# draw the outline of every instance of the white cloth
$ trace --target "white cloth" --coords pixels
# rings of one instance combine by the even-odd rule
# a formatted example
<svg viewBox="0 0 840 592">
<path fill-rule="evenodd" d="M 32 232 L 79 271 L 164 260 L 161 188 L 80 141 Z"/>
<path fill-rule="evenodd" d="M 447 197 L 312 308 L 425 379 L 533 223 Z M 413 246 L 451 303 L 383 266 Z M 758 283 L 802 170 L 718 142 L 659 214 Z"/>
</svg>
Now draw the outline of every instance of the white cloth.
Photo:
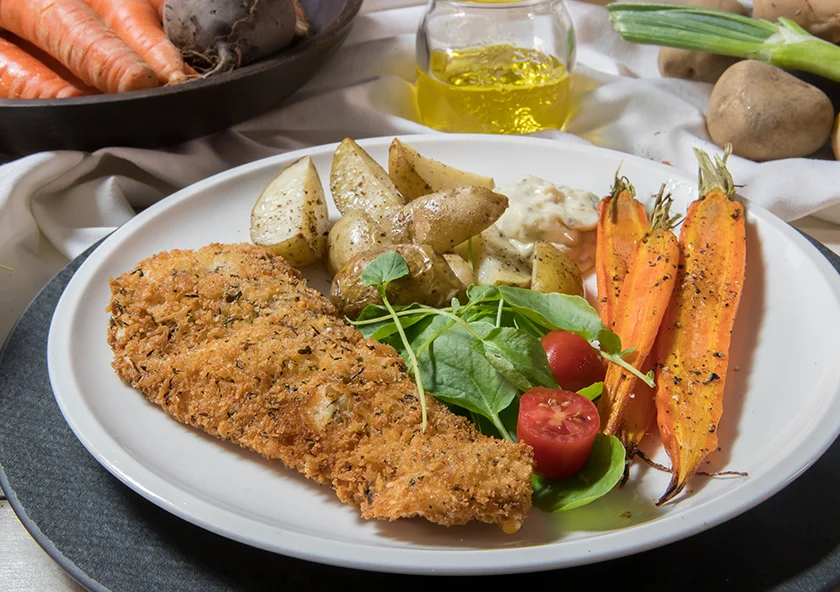
<svg viewBox="0 0 840 592">
<path fill-rule="evenodd" d="M 65 263 L 133 216 L 136 209 L 146 207 L 184 186 L 231 167 L 288 150 L 337 141 L 347 136 L 354 138 L 432 132 L 419 123 L 413 96 L 415 31 L 424 8 L 419 0 L 368 0 L 342 50 L 315 78 L 278 110 L 226 131 L 164 151 L 112 148 L 93 153 L 61 152 L 36 154 L 0 167 L 0 264 L 14 268 L 13 273 L 0 269 L 0 336 L 2 340 L 29 300 Z M 603 7 L 570 0 L 569 7 L 577 32 L 580 111 L 567 131 L 538 134 L 568 140 L 582 139 L 598 145 L 670 163 L 693 174 L 697 167 L 691 147 L 720 152 L 708 139 L 703 115 L 711 88 L 709 84 L 660 78 L 656 64 L 657 48 L 627 44 L 612 30 Z M 840 161 L 798 159 L 759 164 L 732 157 L 731 168 L 736 180 L 744 185 L 743 193 L 789 221 L 840 202 Z"/>
</svg>

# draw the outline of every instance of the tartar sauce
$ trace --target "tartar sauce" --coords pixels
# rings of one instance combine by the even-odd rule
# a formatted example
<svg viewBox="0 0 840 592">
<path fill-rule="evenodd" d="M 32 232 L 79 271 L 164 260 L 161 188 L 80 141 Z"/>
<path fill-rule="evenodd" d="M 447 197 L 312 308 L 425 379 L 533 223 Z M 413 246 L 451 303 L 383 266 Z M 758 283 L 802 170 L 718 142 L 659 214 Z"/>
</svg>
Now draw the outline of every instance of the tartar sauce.
<svg viewBox="0 0 840 592">
<path fill-rule="evenodd" d="M 594 264 L 594 238 L 589 236 L 597 225 L 599 198 L 591 192 L 571 188 L 563 185 L 557 186 L 543 179 L 533 176 L 529 176 L 496 191 L 509 197 L 509 207 L 496 223 L 497 227 L 526 258 L 532 254 L 534 243 L 539 240 L 551 242 L 560 247 L 585 271 Z"/>
</svg>

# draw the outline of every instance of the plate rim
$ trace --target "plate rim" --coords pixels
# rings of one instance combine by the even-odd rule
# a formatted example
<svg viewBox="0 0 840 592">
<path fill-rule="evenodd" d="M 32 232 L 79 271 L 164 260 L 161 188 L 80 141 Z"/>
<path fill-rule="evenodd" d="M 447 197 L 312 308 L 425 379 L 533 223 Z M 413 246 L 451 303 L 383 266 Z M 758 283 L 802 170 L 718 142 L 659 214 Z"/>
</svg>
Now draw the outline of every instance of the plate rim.
<svg viewBox="0 0 840 592">
<path fill-rule="evenodd" d="M 58 330 L 64 322 L 60 314 L 70 306 L 74 290 L 84 286 L 79 273 L 87 268 L 92 270 L 118 247 L 122 235 L 164 210 L 230 178 L 283 162 L 291 162 L 304 156 L 335 151 L 337 142 L 284 153 L 235 167 L 186 187 L 146 209 L 108 236 L 78 269 L 63 292 L 52 317 L 48 336 L 47 360 L 51 386 L 61 413 L 75 435 L 97 462 L 127 486 L 161 508 L 191 523 L 236 541 L 291 557 L 343 567 L 391 573 L 452 575 L 525 573 L 593 563 L 638 553 L 683 539 L 725 522 L 763 502 L 793 481 L 822 456 L 840 433 L 840 420 L 818 440 L 810 439 L 799 444 L 811 453 L 805 465 L 794 462 L 790 455 L 783 458 L 774 472 L 752 478 L 744 487 L 760 492 L 746 501 L 732 503 L 710 520 L 703 518 L 704 511 L 718 500 L 708 500 L 680 514 L 691 525 L 654 538 L 647 531 L 659 529 L 659 520 L 635 525 L 633 529 L 641 543 L 629 549 L 617 548 L 588 552 L 571 559 L 564 557 L 544 558 L 535 550 L 552 546 L 493 549 L 417 549 L 380 546 L 336 540 L 285 530 L 280 544 L 266 545 L 224 526 L 194 514 L 143 486 L 109 460 L 78 426 L 64 405 L 56 387 Z M 541 144 L 586 152 L 602 157 L 608 155 L 621 161 L 631 161 L 659 169 L 673 180 L 694 182 L 687 174 L 668 165 L 636 156 L 582 143 L 531 137 L 491 136 L 464 134 L 396 135 L 418 149 L 428 143 L 476 142 Z M 783 234 L 814 264 L 830 290 L 840 303 L 840 276 L 822 254 L 806 238 L 761 206 L 749 203 L 749 213 Z M 146 473 L 143 482 L 156 481 L 168 488 L 175 487 L 128 455 L 128 463 Z M 363 148 L 387 146 L 395 136 L 389 135 L 357 141 Z M 623 534 L 621 530 L 597 535 L 586 541 L 605 541 Z M 178 490 L 192 499 L 193 507 L 204 505 L 221 510 L 202 499 Z M 840 386 L 840 382 L 835 387 L 832 405 L 840 409 Z M 122 448 L 109 434 L 103 433 L 106 440 Z M 256 521 L 237 514 L 239 520 Z M 297 548 L 300 543 L 308 543 L 304 549 Z"/>
</svg>

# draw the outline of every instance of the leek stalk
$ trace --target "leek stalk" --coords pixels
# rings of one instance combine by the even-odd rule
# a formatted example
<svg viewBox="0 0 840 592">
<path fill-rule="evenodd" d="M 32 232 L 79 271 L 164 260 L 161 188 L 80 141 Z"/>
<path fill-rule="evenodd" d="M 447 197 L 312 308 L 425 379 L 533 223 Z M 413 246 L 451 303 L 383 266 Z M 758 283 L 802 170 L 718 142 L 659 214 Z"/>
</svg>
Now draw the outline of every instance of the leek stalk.
<svg viewBox="0 0 840 592">
<path fill-rule="evenodd" d="M 756 60 L 782 68 L 806 71 L 840 83 L 840 47 L 813 36 L 795 22 L 780 17 L 778 23 L 755 19 L 722 11 L 671 4 L 615 2 L 607 5 L 612 25 L 624 39 L 632 42 L 687 49 Z"/>
</svg>

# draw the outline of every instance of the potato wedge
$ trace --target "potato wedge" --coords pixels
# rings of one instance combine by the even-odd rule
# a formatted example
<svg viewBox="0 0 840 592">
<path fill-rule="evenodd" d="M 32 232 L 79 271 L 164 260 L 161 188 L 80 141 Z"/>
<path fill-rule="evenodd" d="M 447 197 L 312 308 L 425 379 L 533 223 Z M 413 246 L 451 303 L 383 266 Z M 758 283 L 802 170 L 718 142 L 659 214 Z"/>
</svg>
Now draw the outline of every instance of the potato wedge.
<svg viewBox="0 0 840 592">
<path fill-rule="evenodd" d="M 451 253 L 442 255 L 458 279 L 466 286 L 476 284 L 475 272 L 474 271 L 467 261 L 457 254 Z"/>
<path fill-rule="evenodd" d="M 536 241 L 534 248 L 534 258 L 532 266 L 531 289 L 545 293 L 552 293 L 556 292 L 584 297 L 584 286 L 581 271 L 572 259 L 565 253 L 549 242 L 543 241 Z"/>
<path fill-rule="evenodd" d="M 508 198 L 484 187 L 470 186 L 434 193 L 417 199 L 383 217 L 382 226 L 393 244 L 406 243 L 427 244 L 440 253 L 450 252 L 459 244 L 489 228 L 504 212 L 508 206 Z"/>
<path fill-rule="evenodd" d="M 338 210 L 343 214 L 352 210 L 363 210 L 376 220 L 383 210 L 405 204 L 404 200 L 384 169 L 352 139 L 346 138 L 336 149 L 332 164 L 330 184 L 332 196 Z"/>
<path fill-rule="evenodd" d="M 477 285 L 507 285 L 526 288 L 530 287 L 531 281 L 531 266 L 513 245 L 494 225 L 472 239 L 472 259 L 475 271 Z M 469 261 L 469 243 L 462 243 L 455 251 L 463 258 Z"/>
<path fill-rule="evenodd" d="M 328 225 L 328 213 L 322 185 L 316 169 L 310 157 L 305 157 L 288 166 L 276 176 L 262 192 L 251 212 L 250 236 L 254 243 L 265 247 L 286 259 L 292 266 L 305 266 L 320 260 L 324 255 Z"/>
<path fill-rule="evenodd" d="M 393 281 L 388 285 L 387 296 L 392 305 L 407 305 L 417 302 L 435 307 L 447 306 L 454 297 L 464 297 L 466 287 L 458 278 L 441 255 L 427 245 L 394 245 L 368 251 L 351 259 L 339 271 L 333 280 L 331 290 L 331 302 L 341 314 L 355 319 L 368 304 L 381 304 L 381 299 L 375 286 L 365 286 L 361 279 L 362 272 L 366 266 L 384 252 L 389 250 L 398 252 L 406 259 L 410 272 L 409 276 Z"/>
<path fill-rule="evenodd" d="M 395 138 L 390 146 L 388 163 L 390 178 L 407 202 L 431 193 L 466 186 L 477 186 L 494 189 L 496 182 L 491 178 L 460 170 L 423 156 L 416 151 Z"/>
<path fill-rule="evenodd" d="M 326 267 L 329 273 L 333 276 L 347 261 L 364 252 L 375 248 L 392 244 L 379 225 L 367 214 L 360 210 L 351 210 L 341 217 L 330 231 L 327 240 Z"/>
</svg>

